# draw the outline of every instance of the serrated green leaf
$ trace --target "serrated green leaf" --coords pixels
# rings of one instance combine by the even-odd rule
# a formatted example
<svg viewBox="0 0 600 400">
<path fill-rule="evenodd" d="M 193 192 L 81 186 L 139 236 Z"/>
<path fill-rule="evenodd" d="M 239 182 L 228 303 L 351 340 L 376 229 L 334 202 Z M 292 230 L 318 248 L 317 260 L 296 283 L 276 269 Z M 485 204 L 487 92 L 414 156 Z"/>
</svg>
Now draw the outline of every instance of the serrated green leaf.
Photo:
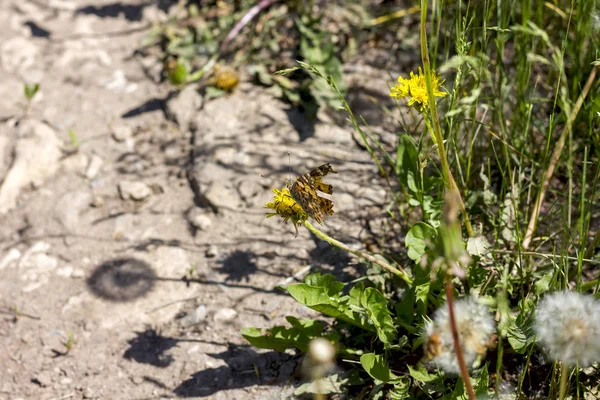
<svg viewBox="0 0 600 400">
<path fill-rule="evenodd" d="M 386 383 L 394 382 L 398 381 L 399 377 L 393 374 L 386 364 L 385 359 L 382 355 L 377 355 L 373 353 L 369 353 L 361 356 L 360 359 L 361 364 L 367 373 L 373 378 Z"/>
<path fill-rule="evenodd" d="M 258 348 L 270 349 L 281 352 L 291 348 L 296 348 L 304 352 L 308 351 L 308 344 L 313 338 L 320 337 L 325 325 L 321 322 L 308 319 L 300 320 L 290 316 L 286 318 L 292 326 L 291 328 L 280 326 L 275 326 L 268 330 L 263 330 L 256 328 L 243 328 L 241 332 L 243 337 L 254 346 Z"/>
<path fill-rule="evenodd" d="M 527 323 L 519 323 L 515 318 L 509 325 L 507 331 L 507 339 L 513 350 L 520 354 L 524 354 L 526 351 L 528 346 L 533 343 L 535 339 L 533 335 L 528 334 L 529 331 Z"/>
<path fill-rule="evenodd" d="M 430 383 L 438 381 L 440 378 L 440 376 L 436 374 L 432 374 L 427 371 L 423 366 L 417 369 L 414 368 L 409 365 L 408 367 L 409 371 L 409 375 L 419 382 L 426 383 Z"/>
<path fill-rule="evenodd" d="M 392 316 L 385 298 L 381 292 L 374 288 L 365 289 L 361 298 L 361 305 L 365 308 L 370 319 L 377 331 L 378 336 L 381 342 L 389 346 L 389 345 L 393 344 L 397 337 L 397 331 L 394 325 Z"/>
<path fill-rule="evenodd" d="M 476 236 L 474 237 L 470 237 L 467 241 L 467 245 L 466 249 L 468 254 L 472 256 L 483 257 L 489 254 L 489 252 L 492 246 L 487 239 L 483 236 Z"/>
<path fill-rule="evenodd" d="M 337 318 L 371 332 L 376 332 L 375 327 L 368 322 L 365 315 L 354 309 L 351 309 L 349 304 L 351 299 L 349 296 L 341 296 L 340 293 L 343 288 L 343 283 L 336 281 L 332 275 L 327 274 L 322 276 L 318 273 L 309 275 L 305 279 L 305 283 L 299 284 L 293 284 L 285 287 L 289 294 L 297 301 L 314 310 L 334 318 Z M 358 295 L 361 290 L 358 288 L 354 293 Z"/>
</svg>

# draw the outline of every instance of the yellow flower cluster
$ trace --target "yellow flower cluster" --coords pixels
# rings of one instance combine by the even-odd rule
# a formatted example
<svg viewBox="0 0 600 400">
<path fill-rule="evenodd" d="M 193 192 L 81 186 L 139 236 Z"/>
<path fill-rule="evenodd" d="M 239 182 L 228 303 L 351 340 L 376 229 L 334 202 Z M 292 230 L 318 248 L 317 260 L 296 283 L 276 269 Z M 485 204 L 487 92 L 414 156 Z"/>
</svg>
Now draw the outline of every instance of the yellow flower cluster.
<svg viewBox="0 0 600 400">
<path fill-rule="evenodd" d="M 416 76 L 413 72 L 410 73 L 410 77 L 407 79 L 400 76 L 397 83 L 390 90 L 390 96 L 399 99 L 409 97 L 407 105 L 418 107 L 420 112 L 424 112 L 428 104 L 429 99 L 426 86 L 425 77 L 420 67 Z M 440 81 L 440 76 L 432 73 L 432 81 L 434 97 L 443 97 L 447 95 L 447 92 L 443 92 L 439 90 L 439 86 L 445 81 Z"/>
<path fill-rule="evenodd" d="M 303 223 L 307 220 L 308 216 L 302 208 L 293 198 L 290 193 L 288 188 L 284 188 L 282 189 L 271 189 L 275 195 L 273 201 L 266 204 L 264 208 L 269 208 L 275 211 L 267 214 L 267 218 L 277 215 L 281 216 L 285 222 L 291 220 L 296 230 L 296 236 L 298 232 L 298 225 Z"/>
<path fill-rule="evenodd" d="M 227 91 L 231 91 L 236 87 L 239 82 L 239 76 L 236 70 L 230 66 L 217 64 L 214 68 L 214 75 L 215 85 L 220 89 Z"/>
</svg>

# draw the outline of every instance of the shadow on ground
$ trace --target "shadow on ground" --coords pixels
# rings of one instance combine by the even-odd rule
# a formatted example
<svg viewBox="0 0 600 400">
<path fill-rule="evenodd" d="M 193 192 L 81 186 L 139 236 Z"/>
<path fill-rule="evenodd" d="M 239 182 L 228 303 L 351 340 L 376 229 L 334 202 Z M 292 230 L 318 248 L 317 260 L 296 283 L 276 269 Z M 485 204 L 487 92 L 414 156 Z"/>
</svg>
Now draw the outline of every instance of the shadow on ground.
<svg viewBox="0 0 600 400">
<path fill-rule="evenodd" d="M 167 351 L 176 346 L 179 340 L 172 338 L 162 336 L 152 329 L 149 329 L 143 332 L 136 332 L 137 336 L 128 342 L 129 346 L 123 356 L 125 359 L 135 361 L 139 363 L 149 364 L 157 367 L 164 368 L 168 367 L 174 360 L 171 354 L 166 354 Z"/>
<path fill-rule="evenodd" d="M 76 14 L 90 14 L 95 15 L 101 18 L 119 18 L 122 14 L 128 21 L 141 21 L 143 16 L 143 10 L 154 3 L 150 1 L 148 1 L 143 3 L 135 5 L 124 4 L 120 2 L 112 3 L 100 6 L 88 6 L 82 7 L 76 10 Z"/>
<path fill-rule="evenodd" d="M 191 378 L 185 381 L 174 389 L 174 393 L 182 397 L 207 397 L 219 391 L 243 388 L 256 385 L 283 385 L 289 382 L 299 363 L 299 357 L 273 351 L 260 354 L 251 348 L 235 346 L 224 352 L 217 354 L 207 354 L 211 357 L 224 360 L 228 366 L 204 369 L 193 374 Z"/>
<path fill-rule="evenodd" d="M 156 281 L 175 282 L 180 282 L 188 287 L 192 284 L 219 285 L 234 288 L 250 289 L 256 292 L 270 293 L 278 295 L 284 294 L 275 288 L 269 289 L 224 281 L 215 281 L 184 276 L 180 277 L 165 277 L 157 276 L 152 267 L 143 260 L 123 257 L 105 261 L 97 267 L 87 281 L 87 286 L 93 294 L 106 300 L 117 302 L 128 302 L 145 295 L 152 290 Z M 235 263 L 226 260 L 224 265 L 230 276 L 235 277 L 239 281 L 244 274 L 238 271 L 248 268 L 250 273 L 256 272 L 246 262 L 252 263 L 250 256 L 240 255 L 236 252 L 233 259 L 238 258 L 239 262 Z"/>
<path fill-rule="evenodd" d="M 87 281 L 88 288 L 97 296 L 110 301 L 123 302 L 130 301 L 142 296 L 149 292 L 153 287 L 156 276 L 151 266 L 147 263 L 141 260 L 133 258 L 119 258 L 106 261 L 97 267 Z"/>
</svg>

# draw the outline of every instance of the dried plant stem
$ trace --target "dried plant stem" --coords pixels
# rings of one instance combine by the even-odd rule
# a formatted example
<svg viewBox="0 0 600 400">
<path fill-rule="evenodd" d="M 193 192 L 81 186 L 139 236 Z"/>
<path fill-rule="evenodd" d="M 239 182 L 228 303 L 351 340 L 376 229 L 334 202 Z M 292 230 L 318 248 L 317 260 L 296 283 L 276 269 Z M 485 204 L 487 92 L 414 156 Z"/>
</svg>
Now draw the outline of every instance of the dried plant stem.
<svg viewBox="0 0 600 400">
<path fill-rule="evenodd" d="M 445 287 L 450 323 L 454 344 L 454 348 L 457 359 L 457 362 L 460 370 L 460 374 L 467 392 L 469 400 L 476 400 L 476 396 L 471 382 L 470 377 L 464 358 L 461 345 L 460 343 L 458 330 L 454 313 L 453 298 L 453 289 L 452 276 L 448 275 L 446 278 Z"/>
<path fill-rule="evenodd" d="M 571 131 L 572 125 L 580 110 L 584 101 L 588 94 L 595 79 L 598 68 L 596 67 L 591 71 L 587 81 L 572 110 L 561 133 L 560 137 L 551 156 L 549 164 L 542 178 L 542 183 L 534 204 L 526 232 L 521 247 L 524 251 L 528 249 L 536 229 L 537 222 L 541 208 L 545 198 L 545 194 L 547 190 L 557 164 L 569 133 Z"/>
<path fill-rule="evenodd" d="M 425 119 L 431 116 L 431 124 L 428 123 L 432 135 L 437 147 L 438 153 L 440 159 L 444 182 L 447 190 L 456 191 L 464 223 L 469 237 L 473 237 L 473 231 L 465 205 L 455 180 L 449 166 L 438 116 L 432 81 L 431 68 L 428 52 L 427 35 L 426 31 L 427 13 L 427 0 L 421 0 L 421 14 L 420 31 L 421 51 L 424 74 L 428 96 L 428 102 L 429 112 L 425 115 Z"/>
<path fill-rule="evenodd" d="M 371 262 L 376 264 L 402 279 L 409 285 L 413 285 L 413 280 L 404 270 L 396 268 L 384 261 L 366 253 L 349 247 L 343 243 L 332 238 L 320 231 L 307 221 L 303 223 L 308 229 L 318 237 L 331 245 L 339 248 L 357 256 L 366 259 Z"/>
</svg>

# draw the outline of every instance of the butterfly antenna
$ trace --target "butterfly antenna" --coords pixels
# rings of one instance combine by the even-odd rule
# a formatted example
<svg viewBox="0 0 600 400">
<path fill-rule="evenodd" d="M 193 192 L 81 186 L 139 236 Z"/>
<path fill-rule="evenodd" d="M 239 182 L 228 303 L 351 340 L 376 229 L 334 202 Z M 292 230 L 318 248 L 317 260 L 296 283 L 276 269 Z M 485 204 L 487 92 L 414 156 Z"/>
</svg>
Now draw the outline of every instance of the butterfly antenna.
<svg viewBox="0 0 600 400">
<path fill-rule="evenodd" d="M 292 174 L 291 169 L 291 154 L 288 150 L 288 180 L 291 181 Z"/>
</svg>

